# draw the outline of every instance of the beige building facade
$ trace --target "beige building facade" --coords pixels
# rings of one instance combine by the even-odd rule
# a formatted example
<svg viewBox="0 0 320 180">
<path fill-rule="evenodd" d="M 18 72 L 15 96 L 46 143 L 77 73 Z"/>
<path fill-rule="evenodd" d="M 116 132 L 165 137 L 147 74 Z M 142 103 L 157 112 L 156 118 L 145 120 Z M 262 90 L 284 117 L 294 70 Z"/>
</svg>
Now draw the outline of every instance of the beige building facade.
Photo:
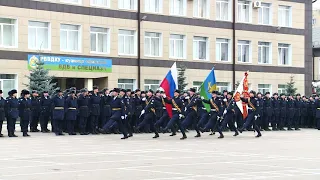
<svg viewBox="0 0 320 180">
<path fill-rule="evenodd" d="M 312 4 L 303 0 L 288 0 L 236 1 L 234 5 L 232 0 L 43 0 L 39 1 L 27 0 L 0 1 L 0 87 L 6 92 L 11 88 L 22 90 L 29 81 L 25 76 L 29 74 L 30 57 L 34 56 L 50 58 L 72 59 L 77 60 L 83 58 L 90 61 L 106 60 L 112 62 L 112 71 L 91 71 L 83 72 L 76 69 L 72 70 L 55 69 L 49 72 L 56 77 L 57 84 L 63 89 L 73 86 L 92 88 L 93 84 L 102 87 L 115 87 L 135 89 L 156 89 L 174 62 L 187 67 L 186 74 L 188 87 L 199 87 L 210 71 L 214 67 L 219 90 L 232 90 L 235 83 L 241 80 L 245 71 L 250 70 L 249 77 L 250 88 L 262 92 L 284 92 L 285 85 L 293 74 L 299 92 L 303 94 L 311 94 L 312 71 L 308 70 L 312 67 L 311 26 Z M 59 63 L 53 65 L 58 67 Z"/>
</svg>

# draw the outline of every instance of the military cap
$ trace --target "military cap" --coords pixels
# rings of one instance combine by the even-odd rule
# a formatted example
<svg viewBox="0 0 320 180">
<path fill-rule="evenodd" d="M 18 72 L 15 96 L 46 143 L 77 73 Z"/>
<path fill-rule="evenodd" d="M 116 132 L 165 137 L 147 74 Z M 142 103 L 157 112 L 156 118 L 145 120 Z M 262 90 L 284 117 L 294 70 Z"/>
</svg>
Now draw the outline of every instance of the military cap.
<svg viewBox="0 0 320 180">
<path fill-rule="evenodd" d="M 266 92 L 265 95 L 270 94 L 270 92 Z"/>
<path fill-rule="evenodd" d="M 214 94 L 218 94 L 218 91 L 215 91 L 215 90 L 210 93 Z"/>
<path fill-rule="evenodd" d="M 194 92 L 196 92 L 196 89 L 194 88 L 190 88 L 189 91 Z"/>
<path fill-rule="evenodd" d="M 59 89 L 55 91 L 57 92 L 55 93 L 59 93 L 63 92 Z M 45 92 L 44 91 L 44 93 L 45 93 Z"/>
<path fill-rule="evenodd" d="M 70 90 L 71 91 L 73 91 L 77 89 L 75 87 L 71 87 Z"/>
<path fill-rule="evenodd" d="M 46 90 L 44 91 L 42 92 L 44 93 L 48 93 L 48 91 Z"/>
<path fill-rule="evenodd" d="M 285 93 L 281 93 L 280 96 L 286 96 Z"/>
<path fill-rule="evenodd" d="M 140 89 L 136 89 L 135 92 L 138 93 L 136 92 L 141 92 L 141 90 Z"/>
<path fill-rule="evenodd" d="M 125 89 L 121 89 L 120 92 L 122 92 L 126 93 L 126 90 Z"/>
<path fill-rule="evenodd" d="M 131 89 L 127 89 L 126 92 L 131 92 Z"/>
<path fill-rule="evenodd" d="M 180 90 L 176 89 L 175 92 L 180 94 L 182 92 Z"/>
<path fill-rule="evenodd" d="M 10 91 L 12 92 L 11 93 L 12 95 L 17 93 L 17 91 L 18 90 L 14 89 Z"/>
<path fill-rule="evenodd" d="M 256 94 L 259 95 L 259 94 L 262 95 L 262 94 L 263 93 L 259 92 Z"/>
<path fill-rule="evenodd" d="M 141 94 L 145 94 L 145 91 L 141 91 Z"/>
<path fill-rule="evenodd" d="M 11 90 L 10 92 L 9 90 L 8 95 L 11 96 L 12 94 Z"/>
<path fill-rule="evenodd" d="M 83 93 L 87 92 L 87 89 L 81 89 L 80 92 Z"/>
<path fill-rule="evenodd" d="M 256 93 L 256 92 L 252 90 L 249 92 L 255 95 Z"/>
<path fill-rule="evenodd" d="M 33 93 L 38 93 L 38 91 L 36 90 L 32 90 L 32 92 L 30 93 L 35 94 Z"/>
<path fill-rule="evenodd" d="M 274 93 L 273 96 L 278 95 L 276 96 L 280 95 L 278 93 Z"/>
<path fill-rule="evenodd" d="M 27 90 L 23 90 L 22 95 L 24 96 L 25 95 L 29 95 L 31 93 Z"/>
<path fill-rule="evenodd" d="M 297 94 L 295 95 L 297 96 L 301 96 L 301 94 L 299 93 Z"/>
<path fill-rule="evenodd" d="M 93 90 L 99 89 L 98 86 L 93 86 Z"/>
<path fill-rule="evenodd" d="M 114 88 L 113 91 L 119 93 L 120 93 L 120 89 L 118 88 Z"/>
<path fill-rule="evenodd" d="M 4 91 L 0 90 L 0 94 L 3 94 L 3 92 Z"/>
<path fill-rule="evenodd" d="M 232 92 L 228 92 L 228 96 L 229 95 L 233 96 L 233 93 Z"/>
<path fill-rule="evenodd" d="M 72 90 L 71 92 L 70 90 L 70 94 L 76 94 L 76 91 Z"/>
<path fill-rule="evenodd" d="M 223 94 L 225 92 L 228 92 L 228 90 L 223 90 Z"/>
<path fill-rule="evenodd" d="M 158 89 L 156 92 L 157 95 L 157 93 L 161 93 L 160 89 L 159 91 Z"/>
<path fill-rule="evenodd" d="M 149 89 L 148 92 L 151 92 L 153 95 L 154 91 L 151 89 Z"/>
</svg>

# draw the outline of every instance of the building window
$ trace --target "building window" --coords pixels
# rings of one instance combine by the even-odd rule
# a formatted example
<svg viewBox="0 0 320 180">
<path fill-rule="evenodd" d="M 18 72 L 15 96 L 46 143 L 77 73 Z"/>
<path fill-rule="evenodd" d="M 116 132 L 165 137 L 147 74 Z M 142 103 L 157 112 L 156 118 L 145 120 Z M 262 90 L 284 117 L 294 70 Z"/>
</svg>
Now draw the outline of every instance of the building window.
<svg viewBox="0 0 320 180">
<path fill-rule="evenodd" d="M 68 3 L 77 4 L 81 4 L 82 3 L 81 0 L 61 0 L 61 2 Z"/>
<path fill-rule="evenodd" d="M 195 36 L 193 40 L 193 59 L 196 60 L 209 60 L 208 57 L 208 38 L 206 37 L 197 37 Z"/>
<path fill-rule="evenodd" d="M 258 84 L 258 92 L 262 92 L 260 93 L 265 94 L 266 92 L 270 92 L 271 94 L 271 85 L 269 84 Z"/>
<path fill-rule="evenodd" d="M 186 14 L 187 5 L 185 4 L 187 4 L 186 0 L 170 0 L 170 15 L 172 15 L 185 16 Z"/>
<path fill-rule="evenodd" d="M 282 65 L 291 65 L 291 45 L 287 44 L 283 44 L 279 43 L 278 46 L 278 54 L 279 64 Z"/>
<path fill-rule="evenodd" d="M 135 55 L 135 31 L 131 30 L 119 30 L 119 36 L 118 34 L 119 42 L 118 46 L 119 50 L 119 54 L 122 55 Z"/>
<path fill-rule="evenodd" d="M 161 33 L 149 32 L 145 32 L 145 56 L 156 57 L 160 57 L 161 55 L 161 51 L 162 47 L 161 42 Z"/>
<path fill-rule="evenodd" d="M 14 19 L 0 18 L 0 47 L 16 47 L 17 45 L 17 21 Z"/>
<path fill-rule="evenodd" d="M 279 8 L 278 21 L 278 25 L 284 27 L 291 27 L 292 23 L 292 16 L 291 7 L 289 6 L 281 6 L 280 4 Z"/>
<path fill-rule="evenodd" d="M 119 9 L 134 10 L 138 9 L 137 8 L 137 0 L 119 0 Z"/>
<path fill-rule="evenodd" d="M 44 50 L 48 50 L 50 45 L 50 32 L 49 23 L 45 22 L 29 21 L 28 26 L 28 47 L 29 49 Z"/>
<path fill-rule="evenodd" d="M 250 49 L 251 49 L 250 46 L 250 41 L 239 40 L 238 43 L 238 62 L 242 62 L 247 63 L 251 62 Z"/>
<path fill-rule="evenodd" d="M 229 42 L 231 42 L 227 39 L 217 38 L 216 41 L 216 60 L 219 61 L 223 61 L 225 62 L 230 61 L 230 46 Z"/>
<path fill-rule="evenodd" d="M 241 0 L 239 0 L 238 3 L 238 22 L 242 22 L 247 23 L 251 22 L 252 5 L 251 1 Z"/>
<path fill-rule="evenodd" d="M 208 18 L 209 16 L 209 6 L 208 4 L 209 0 L 194 0 L 194 7 L 193 9 L 194 17 L 204 18 Z"/>
<path fill-rule="evenodd" d="M 267 3 L 262 3 L 261 6 L 262 7 L 258 9 L 259 19 L 259 24 L 270 25 L 272 24 L 272 20 L 271 15 L 272 15 L 271 10 L 271 4 Z"/>
<path fill-rule="evenodd" d="M 145 79 L 144 84 L 144 88 L 146 91 L 150 89 L 153 89 L 151 90 L 156 91 L 159 87 L 160 82 L 159 80 L 155 80 Z"/>
<path fill-rule="evenodd" d="M 230 83 L 226 82 L 217 82 L 216 85 L 217 89 L 219 92 L 223 92 L 225 90 L 230 91 Z"/>
<path fill-rule="evenodd" d="M 91 0 L 91 4 L 92 6 L 105 7 L 110 7 L 110 0 Z"/>
<path fill-rule="evenodd" d="M 161 13 L 162 11 L 162 0 L 145 0 L 145 11 L 148 12 L 157 13 Z"/>
<path fill-rule="evenodd" d="M 282 93 L 286 93 L 286 90 L 287 86 L 282 84 L 278 84 L 278 91 L 279 95 Z"/>
<path fill-rule="evenodd" d="M 216 3 L 216 19 L 219 20 L 226 21 L 230 21 L 231 13 L 231 3 L 229 1 L 231 0 L 217 0 Z"/>
<path fill-rule="evenodd" d="M 184 59 L 185 57 L 186 48 L 185 41 L 185 36 L 183 35 L 171 34 L 170 37 L 170 58 Z"/>
<path fill-rule="evenodd" d="M 123 89 L 129 89 L 133 90 L 135 87 L 135 79 L 118 79 L 118 88 Z"/>
<path fill-rule="evenodd" d="M 199 92 L 201 86 L 203 82 L 197 81 L 193 81 L 193 88 L 196 89 L 196 92 Z"/>
<path fill-rule="evenodd" d="M 258 62 L 262 64 L 272 64 L 271 55 L 272 54 L 271 51 L 272 47 L 271 49 L 271 43 L 267 42 L 258 42 Z"/>
<path fill-rule="evenodd" d="M 81 43 L 80 27 L 79 25 L 75 25 L 61 24 L 60 31 L 60 50 L 63 51 L 80 51 Z"/>
<path fill-rule="evenodd" d="M 0 74 L 0 87 L 3 91 L 3 94 L 4 98 L 8 97 L 8 92 L 13 89 L 17 89 L 17 75 L 13 74 Z"/>
<path fill-rule="evenodd" d="M 109 53 L 109 41 L 110 43 L 109 36 L 109 29 L 105 28 L 96 27 L 92 27 L 90 28 L 91 46 L 91 52 L 96 53 L 105 53 L 105 54 Z"/>
</svg>

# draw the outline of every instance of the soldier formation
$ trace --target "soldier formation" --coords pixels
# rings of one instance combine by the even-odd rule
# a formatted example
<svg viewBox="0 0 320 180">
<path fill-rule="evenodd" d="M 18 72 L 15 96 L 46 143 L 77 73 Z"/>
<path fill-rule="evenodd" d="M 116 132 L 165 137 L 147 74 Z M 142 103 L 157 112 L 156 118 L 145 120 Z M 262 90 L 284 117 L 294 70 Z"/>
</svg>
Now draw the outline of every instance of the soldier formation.
<svg viewBox="0 0 320 180">
<path fill-rule="evenodd" d="M 320 101 L 317 94 L 308 98 L 299 94 L 295 96 L 274 93 L 271 97 L 269 92 L 262 94 L 251 91 L 248 98 L 241 96 L 242 102 L 246 103 L 248 108 L 245 120 L 233 97 L 233 93 L 226 91 L 221 92 L 211 91 L 212 99 L 205 99 L 192 87 L 186 93 L 175 89 L 174 97 L 170 98 L 166 96 L 164 91 L 159 90 L 155 92 L 151 90 L 145 92 L 138 89 L 134 91 L 115 88 L 111 90 L 106 88 L 101 91 L 94 85 L 92 92 L 85 89 L 78 91 L 74 87 L 63 92 L 59 90 L 56 94 L 50 97 L 48 91 L 42 92 L 41 96 L 35 91 L 22 90 L 20 97 L 18 99 L 16 90 L 12 90 L 8 93 L 9 97 L 5 100 L 0 89 L 0 136 L 4 137 L 1 133 L 3 122 L 7 118 L 8 137 L 16 137 L 15 130 L 16 121 L 20 118 L 21 131 L 24 137 L 29 137 L 28 131 L 35 132 L 49 133 L 48 125 L 51 121 L 52 131 L 58 136 L 63 136 L 65 131 L 68 135 L 109 134 L 114 133 L 123 135 L 122 140 L 133 136 L 133 133 L 154 133 L 154 138 L 159 138 L 159 133 L 169 133 L 174 137 L 179 130 L 182 134 L 182 140 L 187 138 L 186 131 L 195 129 L 197 138 L 201 137 L 201 133 L 208 132 L 212 135 L 218 132 L 220 138 L 224 138 L 223 132 L 229 130 L 234 131 L 234 137 L 245 131 L 253 131 L 257 133 L 256 137 L 261 137 L 261 131 L 271 131 L 300 130 L 299 127 L 320 129 Z M 172 107 L 172 114 L 166 109 Z M 206 108 L 204 104 L 208 104 L 211 108 Z M 41 130 L 38 130 L 39 121 Z"/>
</svg>

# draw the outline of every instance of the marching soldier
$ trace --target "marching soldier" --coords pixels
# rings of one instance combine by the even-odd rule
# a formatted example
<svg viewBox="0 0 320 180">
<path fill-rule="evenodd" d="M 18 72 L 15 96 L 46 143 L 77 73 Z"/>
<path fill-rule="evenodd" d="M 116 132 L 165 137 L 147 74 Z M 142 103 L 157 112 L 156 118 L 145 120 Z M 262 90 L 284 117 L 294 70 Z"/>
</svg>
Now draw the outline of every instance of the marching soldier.
<svg viewBox="0 0 320 180">
<path fill-rule="evenodd" d="M 287 101 L 286 97 L 284 93 L 280 94 L 280 101 L 279 105 L 280 111 L 280 115 L 279 119 L 278 128 L 280 131 L 285 131 L 284 127 L 286 122 L 287 112 Z"/>
<path fill-rule="evenodd" d="M 5 119 L 5 108 L 6 102 L 4 98 L 3 97 L 3 92 L 4 91 L 0 90 L 0 137 L 1 137 L 5 136 L 2 134 L 2 130 L 3 122 Z"/>
<path fill-rule="evenodd" d="M 32 106 L 30 96 L 30 92 L 26 90 L 23 90 L 21 94 L 22 94 L 22 98 L 20 100 L 19 105 L 19 109 L 20 119 L 21 129 L 23 133 L 23 137 L 26 137 L 31 136 L 26 132 L 28 132 L 28 128 L 31 118 L 31 108 Z"/>
<path fill-rule="evenodd" d="M 295 101 L 292 95 L 289 95 L 289 97 L 287 103 L 287 108 L 288 106 L 287 113 L 288 127 L 288 131 L 292 131 L 293 130 L 292 127 L 294 124 L 293 125 L 294 121 L 295 113 L 296 113 L 295 106 Z"/>
<path fill-rule="evenodd" d="M 163 91 L 158 92 L 160 93 L 160 97 L 158 97 L 158 101 L 161 103 L 162 113 L 160 117 L 156 122 L 154 126 L 155 126 L 156 130 L 159 131 L 160 127 L 164 128 L 167 124 L 170 119 L 168 112 L 166 108 L 166 104 L 164 99 L 162 95 L 163 94 L 165 94 L 165 92 Z M 169 135 L 172 136 L 177 135 L 175 134 L 173 135 Z"/>
<path fill-rule="evenodd" d="M 112 97 L 110 95 L 110 91 L 106 88 L 102 91 L 103 93 L 103 95 L 101 97 L 101 111 L 100 116 L 101 122 L 99 127 L 103 127 L 106 123 L 109 118 L 110 118 L 111 114 L 111 108 L 110 103 L 112 99 Z"/>
<path fill-rule="evenodd" d="M 101 98 L 99 94 L 98 93 L 99 91 L 97 86 L 94 86 L 93 88 L 93 92 L 91 96 L 90 97 L 90 103 L 89 103 L 91 115 L 90 116 L 90 130 L 92 134 L 99 134 L 98 128 L 100 112 L 100 102 Z"/>
<path fill-rule="evenodd" d="M 65 119 L 67 122 L 67 126 L 68 134 L 71 135 L 76 135 L 75 130 L 75 126 L 77 118 L 78 110 L 78 106 L 76 94 L 76 91 L 72 90 L 74 91 L 71 91 L 69 97 L 66 99 L 65 104 L 65 108 L 66 114 Z"/>
<path fill-rule="evenodd" d="M 43 95 L 40 100 L 41 111 L 40 112 L 40 118 L 41 132 L 46 133 L 50 132 L 47 127 L 48 125 L 49 120 L 51 112 L 51 108 L 52 102 L 49 96 L 49 95 L 48 91 L 43 91 Z"/>
<path fill-rule="evenodd" d="M 257 104 L 259 104 L 258 108 L 257 106 L 256 108 L 256 112 L 258 117 L 256 121 L 256 125 L 260 128 L 258 129 L 262 129 L 264 116 L 264 100 L 260 91 L 259 93 L 258 91 L 257 96 Z"/>
<path fill-rule="evenodd" d="M 63 92 L 61 90 L 57 90 L 57 94 L 53 97 L 52 102 L 52 120 L 55 127 L 55 134 L 58 136 L 64 135 L 63 132 L 63 124 L 65 111 L 64 106 L 65 108 L 65 100 L 63 96 Z"/>
<path fill-rule="evenodd" d="M 127 114 L 126 112 L 127 117 L 126 117 L 124 125 L 127 130 L 129 134 L 129 137 L 132 137 L 133 135 L 133 126 L 131 126 L 133 115 L 135 111 L 134 102 L 135 104 L 134 98 L 132 98 L 132 93 L 131 89 L 127 89 L 126 92 L 125 98 L 126 100 Z"/>
<path fill-rule="evenodd" d="M 296 111 L 294 119 L 295 129 L 296 130 L 301 130 L 298 128 L 300 123 L 301 123 L 301 112 L 303 105 L 302 98 L 301 100 L 301 95 L 298 93 L 296 96 L 295 107 L 295 111 Z"/>
<path fill-rule="evenodd" d="M 276 131 L 280 129 L 279 121 L 280 115 L 280 102 L 278 98 L 278 93 L 274 93 L 273 96 L 273 98 L 271 102 L 272 102 L 273 111 L 272 122 L 271 124 L 273 132 L 274 131 Z"/>
<path fill-rule="evenodd" d="M 218 120 L 220 119 L 223 112 L 223 108 L 221 99 L 217 97 L 218 92 L 216 91 L 212 91 L 212 98 L 209 100 L 205 100 L 202 96 L 201 98 L 203 102 L 209 104 L 211 108 L 210 117 L 209 121 L 208 122 L 205 126 L 204 128 L 198 128 L 202 131 L 200 132 L 204 132 L 211 129 L 213 133 L 215 131 L 219 124 Z"/>
<path fill-rule="evenodd" d="M 19 118 L 19 112 L 18 107 L 19 109 L 19 103 L 17 97 L 17 90 L 13 89 L 15 90 L 11 90 L 8 94 L 9 94 L 9 98 L 8 96 L 6 103 L 7 121 L 7 125 L 8 135 L 10 137 L 19 137 L 14 134 L 15 131 L 15 127 L 17 118 Z"/>
<path fill-rule="evenodd" d="M 82 89 L 81 92 L 81 94 L 78 99 L 79 115 L 79 125 L 80 135 L 86 135 L 90 134 L 86 131 L 87 121 L 88 119 L 90 114 L 89 109 L 89 98 L 87 89 Z"/>
<path fill-rule="evenodd" d="M 31 101 L 32 107 L 31 106 L 32 115 L 30 125 L 30 131 L 33 132 L 39 132 L 39 130 L 37 128 L 39 121 L 41 107 L 40 104 L 40 98 L 38 97 L 39 95 L 37 91 L 33 90 L 32 93 Z"/>
<path fill-rule="evenodd" d="M 248 103 L 248 116 L 246 118 L 245 123 L 242 128 L 239 129 L 239 132 L 242 133 L 244 129 L 246 129 L 253 121 L 253 126 L 255 130 L 257 133 L 257 138 L 262 136 L 260 130 L 256 124 L 257 114 L 256 115 L 257 99 L 255 97 L 255 93 L 254 91 L 250 91 L 250 96 L 249 98 L 245 98 L 241 97 L 241 100 L 244 102 Z"/>
<path fill-rule="evenodd" d="M 198 109 L 197 105 L 199 104 L 198 102 L 202 103 L 201 101 L 195 93 L 197 91 L 193 88 L 191 88 L 190 87 L 189 92 L 190 97 L 185 97 L 185 101 L 187 101 L 188 102 L 186 106 L 185 111 L 186 117 L 182 123 L 182 127 L 183 129 L 187 129 L 188 127 L 192 125 L 196 125 L 197 123 L 197 113 Z M 194 137 L 200 137 L 200 131 L 196 127 L 197 135 Z"/>
<path fill-rule="evenodd" d="M 183 140 L 187 138 L 187 137 L 183 128 L 181 124 L 181 121 L 184 117 L 183 111 L 184 109 L 184 102 L 180 97 L 180 90 L 175 90 L 174 95 L 175 96 L 171 99 L 167 99 L 165 94 L 162 94 L 163 97 L 165 102 L 169 104 L 172 104 L 172 113 L 173 113 L 172 117 L 165 128 L 163 130 L 164 132 L 169 129 L 170 129 L 174 132 L 171 133 L 175 134 L 175 129 L 172 127 L 176 124 L 180 130 L 183 136 L 183 137 L 179 139 Z"/>
<path fill-rule="evenodd" d="M 139 117 L 141 112 L 143 109 L 142 104 L 142 100 L 141 93 L 140 89 L 136 89 L 135 92 L 134 103 L 135 113 L 134 111 L 134 116 L 133 116 L 131 124 L 134 129 L 135 129 L 136 126 L 139 121 Z"/>
<path fill-rule="evenodd" d="M 196 127 L 197 135 L 194 137 L 201 137 L 201 135 L 198 130 L 199 130 L 199 128 L 204 126 L 208 121 L 209 117 L 209 114 L 203 104 L 199 93 L 197 95 L 198 100 L 197 103 L 197 115 L 199 120 L 196 125 Z"/>
<path fill-rule="evenodd" d="M 272 118 L 273 113 L 272 100 L 270 97 L 270 92 L 266 92 L 265 94 L 264 103 L 264 116 L 263 120 L 262 127 L 265 131 L 272 131 L 269 128 L 269 123 Z"/>
</svg>

